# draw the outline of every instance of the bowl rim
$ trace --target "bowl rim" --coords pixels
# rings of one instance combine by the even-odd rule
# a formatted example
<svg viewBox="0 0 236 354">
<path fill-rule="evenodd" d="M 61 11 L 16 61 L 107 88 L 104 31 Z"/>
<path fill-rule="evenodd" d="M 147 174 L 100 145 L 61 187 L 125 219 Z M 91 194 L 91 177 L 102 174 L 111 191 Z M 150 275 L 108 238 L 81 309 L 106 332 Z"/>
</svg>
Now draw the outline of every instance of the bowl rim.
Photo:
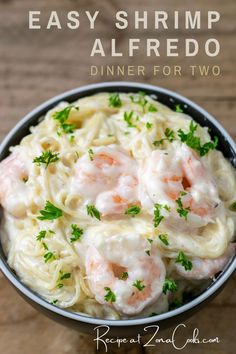
<svg viewBox="0 0 236 354">
<path fill-rule="evenodd" d="M 71 312 L 65 309 L 60 308 L 48 302 L 42 298 L 36 293 L 21 282 L 17 275 L 13 272 L 6 262 L 0 256 L 0 268 L 2 272 L 6 277 L 19 291 L 33 302 L 49 311 L 77 322 L 82 322 L 96 326 L 99 325 L 106 325 L 111 327 L 136 326 L 150 324 L 176 317 L 196 307 L 205 301 L 221 288 L 231 275 L 236 269 L 236 257 L 233 258 L 228 266 L 210 287 L 194 299 L 182 306 L 176 309 L 157 315 L 150 317 L 116 320 L 101 319 L 84 315 L 79 313 Z M 108 82 L 100 82 L 78 87 L 55 96 L 39 105 L 24 116 L 6 136 L 0 144 L 0 154 L 5 150 L 9 142 L 15 135 L 19 129 L 36 115 L 38 115 L 41 111 L 46 109 L 51 105 L 68 98 L 73 95 L 84 93 L 85 97 L 87 91 L 98 90 L 103 93 L 108 89 L 113 89 L 117 88 L 118 92 L 122 92 L 119 88 L 129 88 L 131 93 L 133 88 L 143 90 L 150 90 L 157 94 L 162 93 L 170 97 L 181 101 L 190 106 L 194 109 L 199 112 L 208 120 L 220 130 L 229 143 L 232 150 L 236 155 L 236 145 L 231 137 L 221 124 L 210 114 L 197 104 L 185 97 L 175 92 L 165 88 L 139 82 L 119 81 L 112 81 Z"/>
</svg>

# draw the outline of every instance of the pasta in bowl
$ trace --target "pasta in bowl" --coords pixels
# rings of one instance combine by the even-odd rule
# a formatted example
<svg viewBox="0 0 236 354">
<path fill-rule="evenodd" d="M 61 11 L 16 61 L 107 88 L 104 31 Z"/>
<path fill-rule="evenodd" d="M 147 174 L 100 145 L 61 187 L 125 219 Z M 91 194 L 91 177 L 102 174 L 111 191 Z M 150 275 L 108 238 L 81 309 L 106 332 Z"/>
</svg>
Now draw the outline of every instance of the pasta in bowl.
<svg viewBox="0 0 236 354">
<path fill-rule="evenodd" d="M 198 124 L 192 116 L 186 113 L 185 105 L 178 102 L 171 109 L 146 91 L 129 89 L 109 92 L 104 89 L 74 100 L 60 100 L 46 111 L 41 119 L 19 143 L 10 148 L 11 154 L 0 163 L 0 202 L 3 208 L 1 241 L 9 265 L 23 283 L 56 309 L 65 309 L 73 313 L 94 318 L 120 321 L 151 318 L 185 306 L 189 299 L 198 297 L 232 261 L 235 254 L 235 221 L 236 181 L 234 168 L 218 149 L 218 135 L 210 136 L 207 128 Z"/>
</svg>

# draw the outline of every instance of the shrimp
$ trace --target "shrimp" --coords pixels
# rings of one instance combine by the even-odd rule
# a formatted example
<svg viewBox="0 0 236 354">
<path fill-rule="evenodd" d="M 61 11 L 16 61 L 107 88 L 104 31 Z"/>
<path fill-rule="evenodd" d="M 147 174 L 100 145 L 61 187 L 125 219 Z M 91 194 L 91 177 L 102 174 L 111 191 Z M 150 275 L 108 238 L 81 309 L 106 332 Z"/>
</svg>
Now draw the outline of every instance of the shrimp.
<svg viewBox="0 0 236 354">
<path fill-rule="evenodd" d="M 97 208 L 103 215 L 116 214 L 120 214 L 131 204 L 137 201 L 137 166 L 135 160 L 129 156 L 125 150 L 112 147 L 108 147 L 104 148 L 97 148 L 93 149 L 93 154 L 91 159 L 87 153 L 77 162 L 75 175 L 73 184 L 80 195 L 87 199 L 87 202 L 94 203 Z"/>
<path fill-rule="evenodd" d="M 3 160 L 0 164 L 0 204 L 11 214 L 16 217 L 20 217 L 24 216 L 25 212 L 25 204 L 24 199 L 26 187 L 25 185 L 25 181 L 28 177 L 28 173 L 25 165 L 19 151 L 15 150 L 12 154 Z"/>
<path fill-rule="evenodd" d="M 114 236 L 110 237 L 108 241 L 97 246 L 89 245 L 86 256 L 86 271 L 90 288 L 96 299 L 100 304 L 107 304 L 113 307 L 120 313 L 128 315 L 132 315 L 140 313 L 145 307 L 154 303 L 162 293 L 163 284 L 165 279 L 165 267 L 156 248 L 152 247 L 150 251 L 150 257 L 144 250 L 151 247 L 147 240 L 136 234 L 137 235 L 130 235 Z M 115 296 L 115 301 L 106 301 L 106 292 L 109 288 Z M 139 289 L 133 285 L 138 283 L 142 286 Z M 126 274 L 126 277 L 122 277 L 122 274 Z"/>
<path fill-rule="evenodd" d="M 125 174 L 120 176 L 117 186 L 114 190 L 101 193 L 96 199 L 96 206 L 100 212 L 104 215 L 108 215 L 112 212 L 114 214 L 119 214 L 124 213 L 127 208 L 133 204 L 141 204 L 137 200 L 137 187 L 138 181 L 134 176 Z"/>
<path fill-rule="evenodd" d="M 187 209 L 189 222 L 190 226 L 199 227 L 204 226 L 212 220 L 215 214 L 215 209 L 220 202 L 216 185 L 210 173 L 195 152 L 184 144 L 180 145 L 176 145 L 174 149 L 169 151 L 161 150 L 157 150 L 153 151 L 149 159 L 146 160 L 140 172 L 140 181 L 139 198 L 142 202 L 143 206 L 148 209 L 152 208 L 154 203 L 164 204 L 169 206 L 173 212 L 165 214 L 179 220 L 180 218 L 177 212 L 178 206 L 177 202 L 180 197 L 183 208 Z"/>
<path fill-rule="evenodd" d="M 193 258 L 191 261 L 193 266 L 191 270 L 190 271 L 186 271 L 183 266 L 178 263 L 174 263 L 174 268 L 177 272 L 179 274 L 185 278 L 192 279 L 197 279 L 197 280 L 213 278 L 217 273 L 223 270 L 226 265 L 235 254 L 236 247 L 236 244 L 230 243 L 228 247 L 223 255 L 215 259 L 209 259 Z"/>
</svg>

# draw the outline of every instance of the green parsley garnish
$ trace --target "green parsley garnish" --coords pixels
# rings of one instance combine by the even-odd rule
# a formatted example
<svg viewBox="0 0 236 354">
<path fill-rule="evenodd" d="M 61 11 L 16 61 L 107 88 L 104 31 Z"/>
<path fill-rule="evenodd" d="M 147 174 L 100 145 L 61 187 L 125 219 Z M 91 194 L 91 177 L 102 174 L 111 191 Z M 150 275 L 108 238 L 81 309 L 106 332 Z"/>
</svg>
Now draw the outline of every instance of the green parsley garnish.
<svg viewBox="0 0 236 354">
<path fill-rule="evenodd" d="M 71 273 L 66 273 L 62 271 L 58 272 L 60 273 L 59 281 L 66 279 L 69 279 L 71 277 Z"/>
<path fill-rule="evenodd" d="M 46 230 L 41 230 L 37 236 L 36 238 L 39 242 L 40 241 L 45 238 L 46 234 Z"/>
<path fill-rule="evenodd" d="M 146 128 L 149 129 L 151 129 L 153 125 L 153 123 L 147 122 L 146 124 Z"/>
<path fill-rule="evenodd" d="M 154 216 L 153 220 L 154 224 L 154 227 L 157 227 L 161 222 L 164 218 L 164 217 L 161 213 L 161 209 L 163 209 L 163 208 L 167 210 L 168 211 L 170 211 L 170 207 L 166 206 L 168 205 L 162 205 L 157 203 L 155 204 L 154 205 Z"/>
<path fill-rule="evenodd" d="M 178 130 L 178 135 L 181 141 L 190 147 L 198 152 L 200 156 L 203 156 L 207 154 L 210 150 L 214 150 L 217 147 L 218 143 L 218 137 L 214 136 L 214 141 L 210 141 L 201 145 L 201 143 L 200 138 L 194 135 L 198 127 L 198 124 L 194 124 L 193 120 L 192 122 L 191 120 L 188 133 L 183 133 L 185 132 L 181 129 Z"/>
<path fill-rule="evenodd" d="M 234 202 L 229 206 L 229 210 L 236 212 L 236 201 Z"/>
<path fill-rule="evenodd" d="M 122 106 L 122 102 L 118 93 L 113 93 L 109 95 L 109 106 L 113 107 L 118 108 Z"/>
<path fill-rule="evenodd" d="M 153 142 L 153 145 L 157 146 L 161 145 L 165 141 L 173 142 L 175 139 L 175 134 L 173 130 L 169 128 L 166 128 L 164 133 L 165 137 L 165 138 L 160 139 L 162 140 L 157 140 Z"/>
<path fill-rule="evenodd" d="M 163 285 L 163 290 L 162 290 L 165 295 L 167 292 L 168 291 L 174 292 L 178 290 L 178 287 L 175 281 L 171 279 L 166 278 L 166 279 Z"/>
<path fill-rule="evenodd" d="M 62 216 L 63 214 L 62 210 L 53 205 L 50 201 L 46 201 L 46 204 L 44 210 L 40 210 L 40 212 L 41 216 L 38 216 L 37 219 L 42 220 L 53 220 L 58 218 Z"/>
<path fill-rule="evenodd" d="M 153 243 L 153 239 L 147 238 L 147 240 L 151 245 Z"/>
<path fill-rule="evenodd" d="M 54 253 L 53 253 L 49 251 L 50 252 L 45 253 L 43 257 L 44 257 L 44 262 L 46 263 L 55 259 L 55 257 Z"/>
<path fill-rule="evenodd" d="M 149 257 L 150 255 L 150 250 L 146 250 L 145 252 Z"/>
<path fill-rule="evenodd" d="M 59 159 L 59 154 L 57 153 L 53 154 L 50 150 L 46 150 L 48 151 L 44 151 L 40 156 L 34 158 L 33 163 L 35 163 L 40 166 L 40 164 L 45 164 L 47 169 L 49 164 L 57 162 Z"/>
<path fill-rule="evenodd" d="M 126 125 L 130 128 L 136 128 L 136 127 L 133 123 L 132 121 L 133 117 L 133 113 L 135 112 L 131 111 L 129 112 L 124 112 L 124 121 L 128 124 Z"/>
<path fill-rule="evenodd" d="M 177 299 L 173 299 L 175 300 L 171 303 L 170 303 L 169 307 L 169 311 L 173 310 L 182 306 L 183 304 L 183 302 Z"/>
<path fill-rule="evenodd" d="M 175 262 L 178 263 L 179 263 L 183 266 L 186 271 L 190 271 L 191 270 L 193 266 L 191 261 L 187 258 L 183 251 L 180 251 L 177 257 Z"/>
<path fill-rule="evenodd" d="M 79 107 L 76 107 L 72 105 L 69 105 L 63 109 L 54 113 L 52 117 L 59 122 L 61 130 L 65 133 L 68 134 L 72 134 L 76 128 L 76 126 L 75 125 L 66 123 L 72 108 L 79 110 Z M 60 136 L 60 133 L 59 134 Z"/>
<path fill-rule="evenodd" d="M 145 110 L 145 107 L 148 102 L 146 98 L 145 99 L 146 93 L 142 91 L 140 91 L 139 93 L 138 91 L 138 96 L 130 96 L 130 98 L 132 102 L 137 104 L 141 106 L 144 114 Z"/>
<path fill-rule="evenodd" d="M 130 207 L 125 211 L 126 216 L 127 215 L 131 215 L 133 217 L 141 212 L 141 210 L 140 206 L 136 205 L 134 205 Z"/>
<path fill-rule="evenodd" d="M 185 208 L 184 209 L 183 204 L 180 196 L 176 201 L 176 202 L 178 206 L 177 211 L 180 217 L 186 218 L 184 219 L 187 220 L 188 213 L 191 211 L 190 207 Z M 181 192 L 180 195 L 183 196 L 187 194 L 186 192 Z"/>
<path fill-rule="evenodd" d="M 42 244 L 45 250 L 49 250 L 47 245 L 44 241 Z"/>
<path fill-rule="evenodd" d="M 104 300 L 108 302 L 112 302 L 111 303 L 116 301 L 116 296 L 109 287 L 105 287 L 104 290 L 108 293 L 104 296 Z"/>
<path fill-rule="evenodd" d="M 148 108 L 148 111 L 151 112 L 157 112 L 158 111 L 156 107 L 152 104 L 150 104 Z"/>
<path fill-rule="evenodd" d="M 97 218 L 99 220 L 101 220 L 101 216 L 99 211 L 98 210 L 95 206 L 91 204 L 92 205 L 88 205 L 86 206 L 87 210 L 87 213 L 89 216 Z"/>
<path fill-rule="evenodd" d="M 66 273 L 60 270 L 59 273 L 59 277 L 57 283 L 57 288 L 61 288 L 65 285 L 62 283 L 60 282 L 66 279 L 69 279 L 71 277 L 71 273 Z"/>
<path fill-rule="evenodd" d="M 140 291 L 142 291 L 145 287 L 145 285 L 141 284 L 144 282 L 141 280 L 136 280 L 133 284 L 134 288 L 135 287 Z"/>
<path fill-rule="evenodd" d="M 167 247 L 169 245 L 168 236 L 167 234 L 161 234 L 158 236 L 162 243 L 164 243 Z"/>
<path fill-rule="evenodd" d="M 183 111 L 180 104 L 177 104 L 175 107 L 175 111 L 179 113 L 183 113 Z"/>
<path fill-rule="evenodd" d="M 80 239 L 84 232 L 83 229 L 79 228 L 76 224 L 72 224 L 71 227 L 72 231 L 71 235 L 73 236 L 70 239 L 70 241 L 71 243 L 76 241 Z"/>
<path fill-rule="evenodd" d="M 52 301 L 51 304 L 55 305 L 58 301 L 57 299 L 56 299 Z"/>
<path fill-rule="evenodd" d="M 166 128 L 164 133 L 166 137 L 166 139 L 167 139 L 171 142 L 173 142 L 174 138 L 175 140 L 175 135 L 173 130 L 169 128 Z"/>
<path fill-rule="evenodd" d="M 158 314 L 154 312 L 153 312 L 148 316 L 151 317 L 156 316 Z"/>
<path fill-rule="evenodd" d="M 69 140 L 72 145 L 75 141 L 75 136 L 73 135 L 71 135 L 69 139 Z"/>
<path fill-rule="evenodd" d="M 94 153 L 92 149 L 90 147 L 88 151 L 90 161 L 93 161 L 94 159 Z"/>
<path fill-rule="evenodd" d="M 130 98 L 132 102 L 137 104 L 141 106 L 144 114 L 148 103 L 148 100 L 145 98 L 146 94 L 146 93 L 141 91 L 138 93 L 138 97 L 132 96 L 130 96 Z M 149 104 L 148 109 L 147 107 L 148 112 L 156 112 L 158 111 L 156 107 L 152 104 Z"/>
<path fill-rule="evenodd" d="M 120 278 L 122 280 L 126 280 L 128 277 L 128 272 L 123 272 Z"/>
</svg>

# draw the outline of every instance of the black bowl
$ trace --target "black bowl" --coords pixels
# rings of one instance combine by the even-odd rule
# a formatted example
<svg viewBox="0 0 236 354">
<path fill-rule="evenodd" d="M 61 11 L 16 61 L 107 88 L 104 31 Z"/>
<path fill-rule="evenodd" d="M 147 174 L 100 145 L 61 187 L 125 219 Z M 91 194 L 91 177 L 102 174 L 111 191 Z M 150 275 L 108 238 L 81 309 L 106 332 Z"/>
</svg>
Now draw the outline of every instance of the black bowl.
<svg viewBox="0 0 236 354">
<path fill-rule="evenodd" d="M 53 319 L 79 330 L 79 331 L 92 334 L 95 327 L 99 325 L 106 325 L 110 327 L 109 335 L 130 335 L 145 334 L 144 328 L 149 325 L 158 324 L 161 329 L 177 324 L 184 320 L 201 307 L 205 303 L 216 295 L 223 287 L 236 268 L 236 256 L 204 292 L 189 302 L 179 308 L 156 316 L 138 319 L 122 320 L 106 320 L 89 317 L 68 311 L 57 307 L 47 302 L 36 293 L 23 284 L 7 263 L 6 257 L 0 243 L 0 268 L 9 281 L 24 298 L 35 307 Z M 0 160 L 4 159 L 9 153 L 9 147 L 18 144 L 24 136 L 29 133 L 29 127 L 37 124 L 40 118 L 50 109 L 63 100 L 72 102 L 80 98 L 102 92 L 122 92 L 126 93 L 143 91 L 154 98 L 172 109 L 178 104 L 180 104 L 185 113 L 189 115 L 202 126 L 209 127 L 212 137 L 216 135 L 219 139 L 218 149 L 221 150 L 225 157 L 230 160 L 233 166 L 236 167 L 236 146 L 233 140 L 220 124 L 208 113 L 196 104 L 186 98 L 171 91 L 158 87 L 143 84 L 128 82 L 107 82 L 86 86 L 69 91 L 53 98 L 39 106 L 24 117 L 7 136 L 2 143 L 0 147 Z"/>
</svg>

